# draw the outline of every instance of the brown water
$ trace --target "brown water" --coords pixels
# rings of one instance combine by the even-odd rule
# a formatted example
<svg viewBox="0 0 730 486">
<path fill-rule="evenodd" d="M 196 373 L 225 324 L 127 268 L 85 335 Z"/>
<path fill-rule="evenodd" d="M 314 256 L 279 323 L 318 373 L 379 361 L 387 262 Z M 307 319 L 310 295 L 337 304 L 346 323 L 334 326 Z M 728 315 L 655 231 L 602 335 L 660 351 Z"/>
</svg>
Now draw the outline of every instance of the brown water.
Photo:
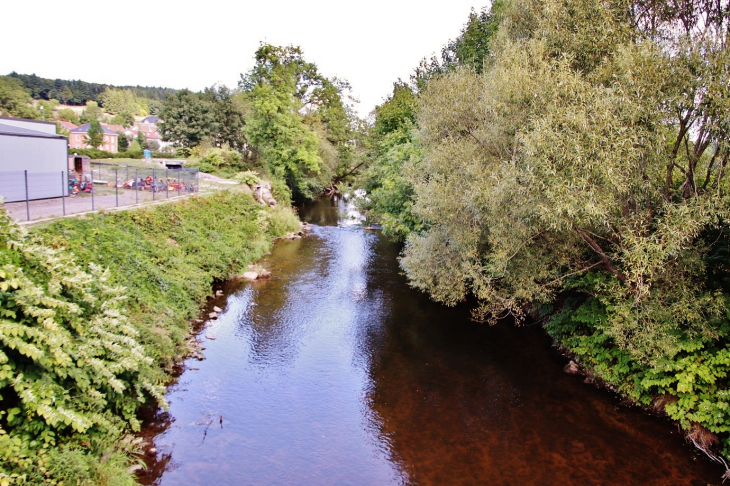
<svg viewBox="0 0 730 486">
<path fill-rule="evenodd" d="M 524 484 L 719 484 L 722 470 L 687 446 L 678 430 L 667 421 L 621 405 L 618 398 L 561 371 L 568 360 L 557 353 L 539 327 L 515 327 L 508 322 L 494 327 L 471 322 L 467 306 L 455 309 L 438 306 L 408 287 L 396 264 L 399 247 L 343 218 L 347 206 L 326 201 L 301 210 L 302 217 L 316 225 L 311 235 L 301 240 L 278 242 L 267 263 L 274 277 L 252 283 L 230 282 L 225 287 L 226 296 L 211 302 L 225 311 L 203 331 L 205 361 L 189 360 L 179 382 L 169 390 L 170 412 L 159 412 L 146 430 L 159 450 L 142 482 L 166 485 L 372 485 L 405 484 L 433 485 Z"/>
</svg>

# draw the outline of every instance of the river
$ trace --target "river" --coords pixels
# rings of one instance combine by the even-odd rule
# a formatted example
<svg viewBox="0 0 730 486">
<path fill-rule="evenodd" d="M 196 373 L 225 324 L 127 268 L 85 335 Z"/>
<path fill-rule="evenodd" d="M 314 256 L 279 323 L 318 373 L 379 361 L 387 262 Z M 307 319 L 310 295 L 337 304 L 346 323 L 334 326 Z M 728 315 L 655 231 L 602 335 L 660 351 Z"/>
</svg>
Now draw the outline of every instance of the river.
<svg viewBox="0 0 730 486">
<path fill-rule="evenodd" d="M 469 320 L 469 306 L 444 308 L 408 286 L 397 265 L 398 246 L 376 233 L 362 229 L 348 214 L 353 212 L 342 200 L 322 201 L 300 210 L 301 219 L 314 224 L 312 234 L 301 239 L 278 241 L 264 265 L 272 271 L 272 278 L 253 282 L 230 281 L 223 286 L 224 296 L 210 302 L 224 311 L 201 332 L 206 360 L 187 359 L 184 372 L 168 391 L 169 411 L 158 411 L 143 432 L 153 440 L 158 453 L 140 479 L 147 485 L 368 485 L 411 484 L 427 485 L 620 484 L 719 484 L 722 470 L 688 446 L 674 424 L 622 403 L 619 398 L 562 371 L 568 360 L 559 354 L 539 326 L 516 327 L 507 321 L 492 327 Z"/>
</svg>

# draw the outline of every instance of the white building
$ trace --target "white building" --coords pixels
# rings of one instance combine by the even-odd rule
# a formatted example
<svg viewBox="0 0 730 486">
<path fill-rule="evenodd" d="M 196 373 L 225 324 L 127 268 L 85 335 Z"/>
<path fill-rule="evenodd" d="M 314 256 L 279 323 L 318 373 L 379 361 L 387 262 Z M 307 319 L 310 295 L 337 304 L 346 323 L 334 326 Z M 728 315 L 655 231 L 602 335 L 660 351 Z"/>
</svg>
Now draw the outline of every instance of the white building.
<svg viewBox="0 0 730 486">
<path fill-rule="evenodd" d="M 59 197 L 68 193 L 68 147 L 66 137 L 56 134 L 55 123 L 4 117 L 0 117 L 0 196 L 7 202 L 19 201 L 27 199 L 39 199 Z"/>
</svg>

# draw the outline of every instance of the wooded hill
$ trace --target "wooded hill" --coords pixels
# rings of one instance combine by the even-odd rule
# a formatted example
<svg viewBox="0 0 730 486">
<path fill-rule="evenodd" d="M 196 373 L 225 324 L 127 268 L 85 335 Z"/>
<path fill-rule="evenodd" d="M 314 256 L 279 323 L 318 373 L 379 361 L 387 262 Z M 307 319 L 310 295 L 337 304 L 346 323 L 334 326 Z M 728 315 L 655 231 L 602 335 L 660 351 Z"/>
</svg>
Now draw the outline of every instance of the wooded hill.
<svg viewBox="0 0 730 486">
<path fill-rule="evenodd" d="M 8 76 L 20 80 L 25 88 L 29 90 L 31 97 L 37 100 L 45 100 L 56 99 L 67 105 L 85 105 L 87 101 L 98 101 L 97 97 L 108 88 L 115 88 L 133 91 L 137 96 L 162 101 L 169 95 L 178 91 L 170 88 L 158 87 L 130 86 L 115 86 L 106 84 L 92 83 L 79 80 L 68 80 L 43 78 L 33 74 L 29 75 L 12 72 Z"/>
</svg>

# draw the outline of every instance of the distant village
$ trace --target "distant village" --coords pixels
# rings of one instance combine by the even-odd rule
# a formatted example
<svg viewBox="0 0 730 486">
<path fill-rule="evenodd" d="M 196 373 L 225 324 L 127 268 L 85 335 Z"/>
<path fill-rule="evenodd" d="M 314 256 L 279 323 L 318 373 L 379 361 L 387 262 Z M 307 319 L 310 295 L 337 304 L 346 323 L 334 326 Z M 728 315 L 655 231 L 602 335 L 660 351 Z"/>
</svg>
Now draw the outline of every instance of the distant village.
<svg viewBox="0 0 730 486">
<path fill-rule="evenodd" d="M 59 121 L 57 122 L 62 128 L 61 132 L 68 131 L 68 139 L 69 149 L 79 149 L 96 148 L 111 153 L 119 153 L 119 137 L 124 136 L 128 140 L 139 139 L 141 133 L 143 139 L 147 141 L 149 145 L 153 147 L 157 150 L 162 150 L 172 145 L 171 142 L 164 142 L 158 131 L 157 123 L 161 119 L 156 116 L 148 116 L 127 129 L 121 125 L 101 123 L 103 134 L 103 143 L 96 147 L 90 147 L 88 134 L 91 124 L 87 123 L 78 126 L 71 122 L 67 121 Z"/>
</svg>

